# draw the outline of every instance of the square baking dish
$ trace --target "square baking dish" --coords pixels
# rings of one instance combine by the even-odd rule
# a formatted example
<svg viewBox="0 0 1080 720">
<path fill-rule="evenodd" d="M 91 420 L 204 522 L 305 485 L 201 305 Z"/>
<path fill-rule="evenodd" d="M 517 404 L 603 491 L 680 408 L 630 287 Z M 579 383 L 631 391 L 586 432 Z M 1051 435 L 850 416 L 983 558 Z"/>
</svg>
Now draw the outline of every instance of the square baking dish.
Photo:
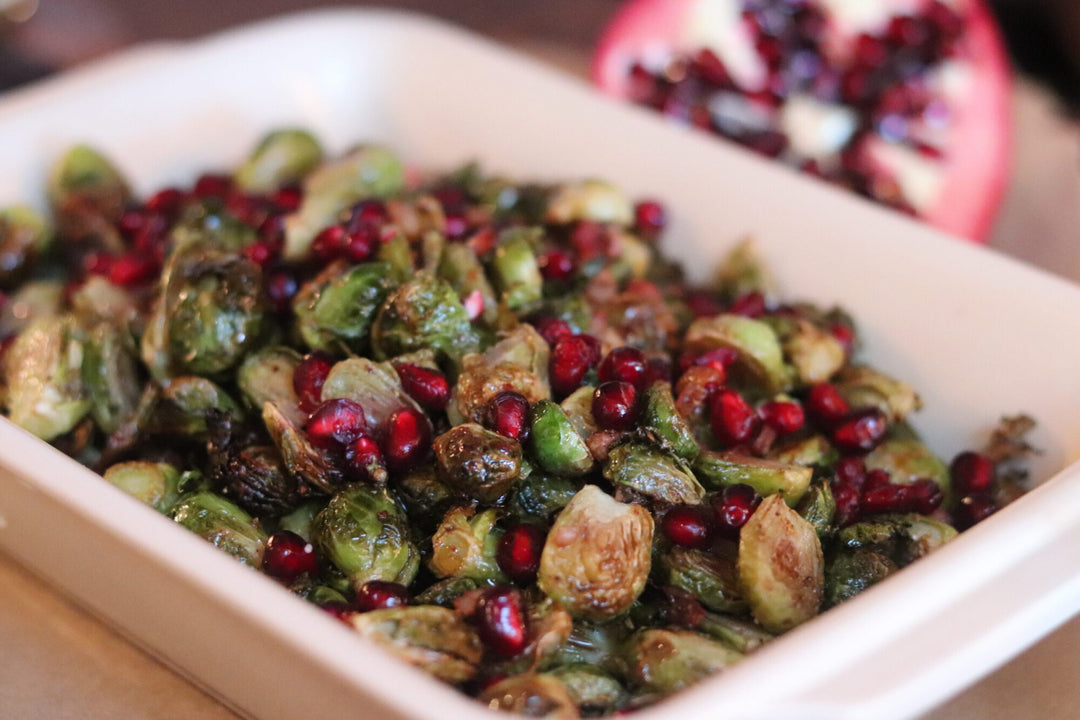
<svg viewBox="0 0 1080 720">
<path fill-rule="evenodd" d="M 647 111 L 620 105 L 485 40 L 429 19 L 386 11 L 328 11 L 267 22 L 188 45 L 145 47 L 0 99 L 0 203 L 39 202 L 49 161 L 76 141 L 97 145 L 129 174 L 139 194 L 192 178 L 203 169 L 233 166 L 266 130 L 285 125 L 309 126 L 332 151 L 366 140 L 388 143 L 421 167 L 448 168 L 474 158 L 490 170 L 535 180 L 596 176 L 613 180 L 634 196 L 662 197 L 674 217 L 665 248 L 701 279 L 733 242 L 751 234 L 786 295 L 847 307 L 861 325 L 868 361 L 914 384 L 927 404 L 914 423 L 940 455 L 974 444 L 1001 415 L 1023 411 L 1039 419 L 1034 441 L 1043 451 L 1032 467 L 1041 486 L 910 569 L 761 649 L 742 664 L 636 715 L 644 720 L 711 718 L 898 718 L 918 715 L 1027 647 L 1080 608 L 1080 288 L 949 237 L 706 137 L 670 128 Z M 245 716 L 260 718 L 375 717 L 480 719 L 491 712 L 343 630 L 340 624 L 103 482 L 88 470 L 0 418 L 0 548 Z"/>
</svg>

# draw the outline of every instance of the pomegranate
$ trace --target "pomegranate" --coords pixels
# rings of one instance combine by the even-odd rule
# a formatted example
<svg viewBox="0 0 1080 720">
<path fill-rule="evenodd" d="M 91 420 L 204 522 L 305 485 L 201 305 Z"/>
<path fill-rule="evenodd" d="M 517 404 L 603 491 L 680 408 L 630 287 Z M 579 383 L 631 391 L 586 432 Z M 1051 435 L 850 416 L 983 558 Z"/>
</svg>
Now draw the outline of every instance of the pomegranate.
<svg viewBox="0 0 1080 720">
<path fill-rule="evenodd" d="M 605 28 L 594 57 L 592 80 L 608 94 L 652 107 L 676 122 L 697 126 L 922 218 L 945 231 L 977 241 L 985 241 L 1007 180 L 1010 132 L 1009 105 L 1010 72 L 1002 39 L 984 0 L 630 0 Z"/>
</svg>

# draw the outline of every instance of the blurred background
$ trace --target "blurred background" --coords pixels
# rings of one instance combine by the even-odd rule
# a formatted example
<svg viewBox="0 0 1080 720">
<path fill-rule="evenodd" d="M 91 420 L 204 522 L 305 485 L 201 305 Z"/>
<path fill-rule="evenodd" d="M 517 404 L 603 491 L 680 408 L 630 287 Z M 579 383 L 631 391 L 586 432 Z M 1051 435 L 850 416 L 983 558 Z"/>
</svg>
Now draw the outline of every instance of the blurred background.
<svg viewBox="0 0 1080 720">
<path fill-rule="evenodd" d="M 1018 75 L 1013 98 L 1015 138 L 1011 184 L 991 241 L 995 247 L 1061 275 L 1080 281 L 1080 3 L 1076 0 L 993 0 Z M 235 716 L 57 596 L 22 569 L 0 556 L 0 695 L 0 717 L 133 719 L 156 718 L 232 720 Z M 0 92 L 138 43 L 191 38 L 249 21 L 318 6 L 371 4 L 309 0 L 0 0 Z M 620 0 L 408 0 L 381 5 L 428 13 L 488 36 L 580 77 L 587 73 L 592 46 Z M 1039 696 L 1039 720 L 1063 720 L 1077 718 L 1075 679 L 1080 676 L 1080 621 L 1074 621 L 1014 661 L 926 718 L 932 720 L 1031 718 L 1033 697 Z"/>
</svg>

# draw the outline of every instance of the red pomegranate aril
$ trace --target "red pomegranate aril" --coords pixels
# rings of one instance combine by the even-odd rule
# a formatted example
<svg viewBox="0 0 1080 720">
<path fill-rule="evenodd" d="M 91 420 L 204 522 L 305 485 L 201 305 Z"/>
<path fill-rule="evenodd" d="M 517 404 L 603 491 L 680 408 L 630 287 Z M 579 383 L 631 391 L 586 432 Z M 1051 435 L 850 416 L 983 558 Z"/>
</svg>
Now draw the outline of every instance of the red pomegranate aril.
<svg viewBox="0 0 1080 720">
<path fill-rule="evenodd" d="M 662 531 L 669 540 L 677 545 L 690 548 L 703 549 L 707 548 L 711 541 L 712 531 L 710 519 L 702 506 L 694 505 L 676 505 L 665 512 L 660 522 Z"/>
<path fill-rule="evenodd" d="M 802 406 L 792 401 L 768 401 L 759 408 L 759 413 L 765 423 L 780 435 L 787 435 L 798 431 L 804 426 L 805 416 Z"/>
<path fill-rule="evenodd" d="M 810 414 L 820 422 L 830 425 L 840 420 L 848 414 L 850 409 L 847 402 L 834 385 L 827 383 L 819 383 L 810 388 L 805 405 Z"/>
<path fill-rule="evenodd" d="M 404 408 L 392 414 L 387 423 L 385 440 L 383 444 L 384 456 L 390 469 L 395 472 L 405 472 L 419 464 L 431 451 L 431 426 L 425 415 L 411 408 Z"/>
<path fill-rule="evenodd" d="M 334 225 L 323 229 L 312 239 L 311 252 L 315 259 L 323 263 L 329 263 L 343 256 L 345 249 L 346 234 L 344 226 Z"/>
<path fill-rule="evenodd" d="M 496 655 L 506 658 L 514 657 L 522 652 L 528 644 L 527 616 L 524 602 L 519 591 L 512 588 L 498 587 L 485 591 L 479 602 L 477 614 L 475 618 L 477 632 L 486 647 Z"/>
<path fill-rule="evenodd" d="M 560 319 L 552 317 L 538 317 L 529 321 L 552 349 L 562 339 L 573 336 L 574 332 L 566 322 Z"/>
<path fill-rule="evenodd" d="M 637 203 L 634 208 L 635 226 L 639 233 L 647 239 L 655 239 L 662 233 L 667 224 L 667 212 L 663 204 L 654 200 L 644 200 Z M 715 59 L 715 55 L 707 50 L 700 53 L 698 57 L 708 55 Z"/>
<path fill-rule="evenodd" d="M 356 594 L 355 607 L 361 612 L 368 612 L 374 610 L 386 609 L 408 605 L 410 600 L 409 590 L 403 585 L 394 582 L 379 580 L 369 580 L 361 585 Z"/>
<path fill-rule="evenodd" d="M 834 445 L 842 452 L 848 454 L 864 454 L 869 452 L 879 445 L 887 433 L 889 425 L 888 420 L 882 411 L 876 408 L 868 408 L 851 414 L 837 424 L 832 431 L 831 438 Z"/>
<path fill-rule="evenodd" d="M 228 176 L 219 174 L 204 174 L 197 179 L 192 190 L 192 194 L 199 199 L 206 199 L 210 198 L 223 199 L 228 195 L 233 186 L 232 180 Z"/>
<path fill-rule="evenodd" d="M 911 483 L 908 487 L 911 500 L 915 511 L 924 515 L 929 515 L 933 513 L 942 505 L 944 498 L 944 493 L 938 484 L 930 478 L 920 478 Z"/>
<path fill-rule="evenodd" d="M 881 468 L 875 468 L 867 471 L 863 485 L 862 492 L 865 493 L 872 489 L 891 484 L 891 477 L 888 471 Z"/>
<path fill-rule="evenodd" d="M 118 257 L 111 265 L 109 271 L 110 282 L 123 287 L 130 287 L 147 281 L 157 276 L 159 269 L 156 259 L 145 253 L 134 251 Z"/>
<path fill-rule="evenodd" d="M 279 212 L 286 213 L 291 213 L 299 208 L 303 199 L 303 190 L 298 186 L 287 186 L 278 189 L 271 194 L 270 201 Z"/>
<path fill-rule="evenodd" d="M 256 241 L 244 247 L 242 253 L 246 258 L 264 268 L 268 266 L 276 257 L 276 250 L 266 242 L 260 241 Z"/>
<path fill-rule="evenodd" d="M 580 332 L 576 337 L 583 341 L 588 350 L 588 359 L 590 368 L 596 366 L 602 358 L 603 353 L 601 343 L 594 336 Z"/>
<path fill-rule="evenodd" d="M 298 399 L 300 409 L 310 414 L 322 403 L 321 393 L 323 385 L 334 363 L 333 359 L 326 353 L 320 351 L 315 351 L 305 356 L 293 371 L 292 384 Z"/>
<path fill-rule="evenodd" d="M 647 378 L 647 360 L 643 352 L 636 348 L 626 346 L 612 349 L 598 366 L 598 377 L 601 382 L 620 381 L 629 383 L 639 390 L 644 390 Z"/>
<path fill-rule="evenodd" d="M 357 611 L 354 605 L 343 601 L 331 601 L 329 602 L 319 603 L 317 606 L 325 613 L 351 627 L 350 617 Z"/>
<path fill-rule="evenodd" d="M 559 340 L 552 349 L 549 362 L 549 378 L 552 389 L 557 397 L 566 397 L 580 386 L 591 366 L 593 351 L 589 344 L 580 336 L 575 335 Z"/>
<path fill-rule="evenodd" d="M 440 371 L 417 365 L 405 363 L 395 366 L 403 387 L 406 393 L 429 411 L 440 412 L 446 409 L 450 396 L 450 387 L 446 377 Z"/>
<path fill-rule="evenodd" d="M 485 307 L 485 300 L 482 291 L 478 289 L 474 289 L 462 299 L 462 303 L 470 322 L 474 322 L 484 313 Z"/>
<path fill-rule="evenodd" d="M 262 563 L 262 569 L 266 574 L 289 583 L 304 574 L 313 575 L 317 573 L 319 568 L 318 560 L 313 545 L 294 532 L 286 530 L 279 530 L 271 535 L 266 542 Z"/>
<path fill-rule="evenodd" d="M 355 204 L 352 208 L 348 226 L 350 231 L 362 224 L 373 224 L 377 226 L 390 221 L 390 215 L 386 204 L 380 200 L 373 198 L 367 198 Z"/>
<path fill-rule="evenodd" d="M 952 483 L 958 494 L 964 495 L 987 492 L 993 487 L 995 476 L 995 467 L 993 462 L 983 455 L 972 451 L 966 451 L 957 455 L 951 462 L 949 470 Z"/>
<path fill-rule="evenodd" d="M 530 523 L 521 523 L 509 527 L 500 539 L 496 552 L 496 560 L 501 570 L 515 582 L 521 585 L 530 585 L 536 579 L 547 534 L 544 528 Z"/>
<path fill-rule="evenodd" d="M 634 427 L 638 413 L 636 391 L 633 385 L 627 382 L 617 381 L 610 381 L 601 384 L 594 393 L 592 404 L 592 414 L 600 428 L 605 430 L 626 431 Z"/>
<path fill-rule="evenodd" d="M 607 256 L 610 250 L 611 240 L 609 232 L 601 223 L 587 221 L 578 221 L 573 227 L 570 234 L 570 241 L 580 262 L 585 263 L 597 258 Z"/>
<path fill-rule="evenodd" d="M 711 294 L 704 291 L 690 291 L 686 294 L 685 302 L 694 318 L 711 317 L 721 313 L 724 308 L 718 299 Z"/>
<path fill-rule="evenodd" d="M 322 449 L 341 449 L 352 443 L 361 435 L 367 433 L 368 429 L 366 417 L 363 407 L 355 401 L 345 398 L 335 398 L 321 403 L 310 416 L 305 426 L 305 431 L 311 444 Z"/>
<path fill-rule="evenodd" d="M 267 294 L 273 308 L 279 314 L 285 314 L 290 311 L 292 301 L 299 289 L 299 285 L 295 276 L 290 270 L 279 270 L 268 274 L 266 282 Z"/>
<path fill-rule="evenodd" d="M 840 343 L 844 350 L 845 356 L 850 356 L 854 350 L 855 340 L 855 332 L 850 326 L 842 323 L 833 323 L 828 326 L 829 333 Z"/>
<path fill-rule="evenodd" d="M 563 281 L 569 279 L 575 271 L 575 265 L 572 257 L 563 250 L 548 250 L 538 258 L 539 267 L 544 280 L 557 281 Z"/>
<path fill-rule="evenodd" d="M 148 210 L 160 213 L 166 217 L 172 219 L 176 217 L 187 198 L 186 194 L 180 190 L 175 188 L 166 188 L 159 191 L 146 200 L 145 206 Z"/>
<path fill-rule="evenodd" d="M 831 485 L 834 500 L 836 507 L 835 520 L 838 526 L 844 527 L 854 522 L 859 518 L 861 507 L 861 494 L 855 486 L 834 481 Z"/>
<path fill-rule="evenodd" d="M 265 198 L 248 195 L 238 191 L 231 191 L 226 195 L 225 206 L 226 211 L 241 222 L 250 226 L 258 226 L 265 220 L 268 215 L 267 203 Z"/>
<path fill-rule="evenodd" d="M 115 259 L 111 254 L 104 252 L 90 252 L 83 256 L 81 264 L 82 271 L 87 275 L 93 275 L 108 276 Z"/>
<path fill-rule="evenodd" d="M 693 365 L 704 366 L 710 366 L 724 373 L 726 377 L 727 370 L 738 358 L 738 352 L 732 348 L 728 347 L 721 347 L 706 351 L 696 356 L 693 360 Z"/>
<path fill-rule="evenodd" d="M 861 457 L 855 456 L 846 456 L 837 460 L 833 467 L 836 482 L 852 487 L 859 493 L 864 486 L 867 478 L 867 472 L 864 461 Z"/>
<path fill-rule="evenodd" d="M 529 402 L 522 394 L 512 390 L 505 390 L 499 392 L 490 399 L 486 411 L 486 419 L 488 427 L 500 435 L 523 443 L 527 440 L 530 432 Z"/>
<path fill-rule="evenodd" d="M 988 517 L 998 510 L 998 506 L 990 495 L 983 493 L 974 493 L 963 497 L 952 512 L 953 525 L 959 530 L 966 530 Z"/>
<path fill-rule="evenodd" d="M 380 229 L 372 223 L 362 223 L 347 232 L 342 241 L 344 245 L 344 254 L 351 262 L 360 263 L 368 261 L 374 254 L 381 240 Z"/>
<path fill-rule="evenodd" d="M 346 459 L 349 468 L 354 476 L 366 481 L 380 484 L 386 481 L 387 477 L 386 467 L 381 450 L 375 440 L 362 434 L 349 447 L 346 454 Z"/>
<path fill-rule="evenodd" d="M 908 512 L 911 508 L 912 500 L 907 486 L 898 484 L 885 484 L 868 489 L 863 492 L 861 499 L 862 511 L 866 514 L 897 513 Z"/>
<path fill-rule="evenodd" d="M 714 435 L 719 442 L 728 447 L 740 445 L 749 442 L 757 432 L 761 421 L 754 410 L 738 392 L 729 388 L 722 388 L 713 396 L 711 410 L 711 424 Z"/>
<path fill-rule="evenodd" d="M 739 532 L 760 504 L 762 499 L 759 493 L 749 485 L 740 483 L 725 487 L 711 502 L 714 515 L 714 527 L 724 536 L 734 539 L 738 537 Z"/>
</svg>

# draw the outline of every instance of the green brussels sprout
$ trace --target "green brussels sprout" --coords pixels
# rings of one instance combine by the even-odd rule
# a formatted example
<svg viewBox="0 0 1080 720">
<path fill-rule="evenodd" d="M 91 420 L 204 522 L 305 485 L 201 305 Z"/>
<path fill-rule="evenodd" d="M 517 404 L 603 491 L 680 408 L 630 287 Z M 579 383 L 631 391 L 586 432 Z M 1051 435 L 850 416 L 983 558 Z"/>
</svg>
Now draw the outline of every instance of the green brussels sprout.
<svg viewBox="0 0 1080 720">
<path fill-rule="evenodd" d="M 15 288 L 31 275 L 41 257 L 46 254 L 52 243 L 52 232 L 46 220 L 34 209 L 25 205 L 17 205 L 0 210 L 0 290 L 8 291 Z"/>
<path fill-rule="evenodd" d="M 670 383 L 659 381 L 652 384 L 645 392 L 641 420 L 641 425 L 651 430 L 666 442 L 674 453 L 689 462 L 693 462 L 701 450 L 688 421 L 677 411 Z"/>
<path fill-rule="evenodd" d="M 420 407 L 403 389 L 398 375 L 391 365 L 377 363 L 365 358 L 349 358 L 334 364 L 322 387 L 321 396 L 322 401 L 340 398 L 353 400 L 363 406 L 368 424 L 371 428 L 383 427 L 393 413 L 404 408 L 420 411 Z"/>
<path fill-rule="evenodd" d="M 285 218 L 285 246 L 283 255 L 286 260 L 295 262 L 308 258 L 312 240 L 320 230 L 337 222 L 340 214 L 358 201 L 367 197 L 383 197 L 398 193 L 404 186 L 404 168 L 400 160 L 388 149 L 377 146 L 364 146 L 356 149 L 337 159 L 323 164 L 306 176 L 303 183 L 304 197 L 299 209 Z"/>
<path fill-rule="evenodd" d="M 850 365 L 844 368 L 834 380 L 834 384 L 851 407 L 873 406 L 883 411 L 892 423 L 898 423 L 922 407 L 922 401 L 911 386 L 871 367 Z"/>
<path fill-rule="evenodd" d="M 548 673 L 564 685 L 575 705 L 588 715 L 604 715 L 613 713 L 625 705 L 629 698 L 628 692 L 616 678 L 600 669 L 590 665 L 574 664 L 551 669 Z"/>
<path fill-rule="evenodd" d="M 716 275 L 716 285 L 724 299 L 730 301 L 751 292 L 759 292 L 767 296 L 773 292 L 776 284 L 755 249 L 752 240 L 746 240 L 739 243 L 723 258 Z"/>
<path fill-rule="evenodd" d="M 441 521 L 448 507 L 460 500 L 450 488 L 438 478 L 434 464 L 427 463 L 402 476 L 395 477 L 394 484 L 399 498 L 406 508 L 411 521 L 427 531 L 437 526 Z"/>
<path fill-rule="evenodd" d="M 604 476 L 617 487 L 624 486 L 661 504 L 700 503 L 706 493 L 688 466 L 677 456 L 649 443 L 636 441 L 629 441 L 616 446 L 610 450 L 603 472 Z"/>
<path fill-rule="evenodd" d="M 824 539 L 831 534 L 833 529 L 832 525 L 836 510 L 836 504 L 829 482 L 819 482 L 811 485 L 807 492 L 803 497 L 796 509 L 803 518 L 812 525 L 820 540 Z"/>
<path fill-rule="evenodd" d="M 15 292 L 8 296 L 7 302 L 0 303 L 0 337 L 5 337 L 19 333 L 34 320 L 41 317 L 57 315 L 61 313 L 64 299 L 64 285 L 61 281 L 47 280 L 37 280 L 24 283 Z"/>
<path fill-rule="evenodd" d="M 369 580 L 383 580 L 409 585 L 419 569 L 420 553 L 410 538 L 408 520 L 403 508 L 385 489 L 375 489 L 365 485 L 353 484 L 341 489 L 316 517 L 313 523 L 311 540 L 330 561 L 347 576 L 354 588 L 358 588 Z"/>
<path fill-rule="evenodd" d="M 144 405 L 147 395 L 141 399 L 137 414 L 145 414 L 141 429 L 154 434 L 203 438 L 209 433 L 212 423 L 224 417 L 240 420 L 244 417 L 241 407 L 218 385 L 208 379 L 196 376 L 180 376 L 160 384 L 156 397 L 148 412 Z"/>
<path fill-rule="evenodd" d="M 6 402 L 9 420 L 44 440 L 51 441 L 73 429 L 91 409 L 93 404 L 83 383 L 82 372 L 85 345 L 80 329 L 69 315 L 38 317 L 21 331 L 3 356 L 3 375 L 7 391 Z"/>
<path fill-rule="evenodd" d="M 789 388 L 791 379 L 789 369 L 785 364 L 780 341 L 773 329 L 765 322 L 734 314 L 721 314 L 695 320 L 687 330 L 684 341 L 685 350 L 693 354 L 724 347 L 734 350 L 737 354 L 737 358 L 731 367 L 731 378 L 734 382 L 758 389 L 768 396 Z"/>
<path fill-rule="evenodd" d="M 826 437 L 820 434 L 816 434 L 804 438 L 800 438 L 774 446 L 768 454 L 768 459 L 786 465 L 799 465 L 820 468 L 831 468 L 839 456 L 835 449 Z"/>
<path fill-rule="evenodd" d="M 221 253 L 197 245 L 173 254 L 164 286 L 160 311 L 164 316 L 161 339 L 171 367 L 182 373 L 217 376 L 237 366 L 246 354 L 261 342 L 268 325 L 269 315 L 262 287 L 262 272 L 257 264 L 237 254 Z"/>
<path fill-rule="evenodd" d="M 495 504 L 501 501 L 521 471 L 522 447 L 517 441 L 500 435 L 472 422 L 456 426 L 435 438 L 433 445 L 440 477 L 449 487 L 462 496 L 488 504 Z"/>
<path fill-rule="evenodd" d="M 556 677 L 550 674 L 526 672 L 509 676 L 485 689 L 478 699 L 492 709 L 505 711 L 522 715 L 527 717 L 571 720 L 579 717 L 578 709 L 567 687 Z"/>
<path fill-rule="evenodd" d="M 471 354 L 464 356 L 448 410 L 452 422 L 480 422 L 490 399 L 503 390 L 513 390 L 520 393 L 531 403 L 551 398 L 547 377 L 547 369 L 550 352 L 548 345 L 532 326 L 523 323 L 518 325 L 502 339 L 490 347 L 482 354 Z"/>
<path fill-rule="evenodd" d="M 55 162 L 50 171 L 47 183 L 47 194 L 50 205 L 59 216 L 76 207 L 86 208 L 109 219 L 116 219 L 131 200 L 131 192 L 122 174 L 99 152 L 85 145 L 78 145 L 70 149 Z"/>
<path fill-rule="evenodd" d="M 161 462 L 129 461 L 110 466 L 103 474 L 104 479 L 138 500 L 164 514 L 169 514 L 180 496 L 179 490 L 180 472 L 170 464 Z"/>
<path fill-rule="evenodd" d="M 174 521 L 212 544 L 219 549 L 237 558 L 241 563 L 257 568 L 261 567 L 267 536 L 256 521 L 238 506 L 226 499 L 209 491 L 201 491 L 180 499 L 172 508 L 171 514 Z"/>
<path fill-rule="evenodd" d="M 568 665 L 586 665 L 595 667 L 609 673 L 620 674 L 623 668 L 619 655 L 619 650 L 630 634 L 632 627 L 630 623 L 625 622 L 625 617 L 619 617 L 609 621 L 597 622 L 580 619 L 574 620 L 570 633 L 562 643 L 549 654 L 543 667 L 552 668 Z"/>
<path fill-rule="evenodd" d="M 815 616 L 821 607 L 824 578 L 824 559 L 821 544 L 813 526 L 787 505 L 780 495 L 772 495 L 764 500 L 740 531 L 737 567 L 740 588 L 756 621 L 766 630 L 779 633 L 790 629 Z"/>
<path fill-rule="evenodd" d="M 846 359 L 845 348 L 836 337 L 809 320 L 800 319 L 792 322 L 793 328 L 783 337 L 782 344 L 784 354 L 794 369 L 797 383 L 801 385 L 808 385 L 826 382 L 844 366 Z"/>
<path fill-rule="evenodd" d="M 546 220 L 551 223 L 564 224 L 580 221 L 589 221 L 627 226 L 632 224 L 634 215 L 633 205 L 621 189 L 606 181 L 597 179 L 586 179 L 581 181 L 565 184 L 559 187 L 549 200 L 546 213 Z"/>
<path fill-rule="evenodd" d="M 427 273 L 420 273 L 391 293 L 378 311 L 371 334 L 372 348 L 377 359 L 385 359 L 427 348 L 434 350 L 438 356 L 446 357 L 456 366 L 466 354 L 478 351 L 481 342 L 470 323 L 462 303 L 450 285 Z"/>
<path fill-rule="evenodd" d="M 310 133 L 304 130 L 291 128 L 273 131 L 262 138 L 250 155 L 234 174 L 234 181 L 243 190 L 253 193 L 264 193 L 272 191 L 284 185 L 301 179 L 319 165 L 323 159 L 323 151 L 317 139 Z"/>
<path fill-rule="evenodd" d="M 702 621 L 695 626 L 696 631 L 720 641 L 741 653 L 745 654 L 755 650 L 776 637 L 772 634 L 762 629 L 755 623 L 739 619 L 730 615 L 713 613 L 706 613 Z"/>
<path fill-rule="evenodd" d="M 278 517 L 295 508 L 300 498 L 298 483 L 295 476 L 287 471 L 276 447 L 251 445 L 242 447 L 230 447 L 226 453 L 225 459 L 214 468 L 213 475 L 223 495 L 231 499 L 247 511 L 261 517 Z"/>
<path fill-rule="evenodd" d="M 928 478 L 934 481 L 945 494 L 948 502 L 951 488 L 951 482 L 947 465 L 931 451 L 926 445 L 916 438 L 893 438 L 889 437 L 865 457 L 866 469 L 882 469 L 889 472 L 891 481 L 897 483 L 910 483 L 922 478 Z"/>
<path fill-rule="evenodd" d="M 294 423 L 271 401 L 264 404 L 262 417 L 268 432 L 280 454 L 284 465 L 288 473 L 302 480 L 309 485 L 326 493 L 332 493 L 344 483 L 345 477 L 326 452 L 312 445 L 303 431 Z"/>
<path fill-rule="evenodd" d="M 261 412 L 266 402 L 271 402 L 297 426 L 301 426 L 307 421 L 307 413 L 300 409 L 299 402 L 293 384 L 293 373 L 302 360 L 302 356 L 290 347 L 278 345 L 263 348 L 247 356 L 238 368 L 236 380 L 248 408 Z"/>
<path fill-rule="evenodd" d="M 853 597 L 889 576 L 899 568 L 890 558 L 882 554 L 866 548 L 843 549 L 831 555 L 825 570 L 824 600 L 826 607 L 833 607 Z"/>
<path fill-rule="evenodd" d="M 534 472 L 527 477 L 521 478 L 512 485 L 505 509 L 513 516 L 521 520 L 533 520 L 545 523 L 569 503 L 572 498 L 581 488 L 581 482 L 562 476 Z"/>
<path fill-rule="evenodd" d="M 943 522 L 917 514 L 882 515 L 849 526 L 838 532 L 837 541 L 842 547 L 871 549 L 888 557 L 900 567 L 906 566 L 955 538 L 958 534 L 955 528 Z"/>
<path fill-rule="evenodd" d="M 542 552 L 537 584 L 548 597 L 564 606 L 575 617 L 599 620 L 614 617 L 627 611 L 644 589 L 650 570 L 654 523 L 651 514 L 640 506 L 620 503 L 595 486 L 586 484 L 558 515 L 549 533 Z"/>
<path fill-rule="evenodd" d="M 293 532 L 306 540 L 310 540 L 312 533 L 312 524 L 317 513 L 325 507 L 327 499 L 320 499 L 302 503 L 290 512 L 280 518 L 278 524 L 280 529 Z"/>
<path fill-rule="evenodd" d="M 456 600 L 466 593 L 487 585 L 470 577 L 449 577 L 432 584 L 414 597 L 414 602 L 419 605 L 435 605 L 449 608 L 453 608 Z"/>
<path fill-rule="evenodd" d="M 601 430 L 592 413 L 592 405 L 596 388 L 590 385 L 583 385 L 573 392 L 562 401 L 560 405 L 574 429 L 581 438 L 588 438 Z"/>
<path fill-rule="evenodd" d="M 659 554 L 656 559 L 659 581 L 663 584 L 680 588 L 692 594 L 706 608 L 720 612 L 739 613 L 746 609 L 746 603 L 741 596 L 734 557 L 728 558 L 716 553 L 676 546 L 672 546 Z"/>
<path fill-rule="evenodd" d="M 627 679 L 633 687 L 663 696 L 693 684 L 733 665 L 743 658 L 742 654 L 724 644 L 690 631 L 658 629 L 646 629 L 637 632 L 631 637 L 622 653 L 627 665 Z"/>
<path fill-rule="evenodd" d="M 367 352 L 369 343 L 368 337 L 377 312 L 396 285 L 391 268 L 387 263 L 374 262 L 350 266 L 339 264 L 330 265 L 314 279 L 303 286 L 293 301 L 297 329 L 304 342 L 312 349 L 319 349 L 334 353 L 346 350 L 358 353 Z"/>
<path fill-rule="evenodd" d="M 389 277 L 396 285 L 408 280 L 414 273 L 414 259 L 411 245 L 407 237 L 402 234 L 396 234 L 379 245 L 376 256 L 377 260 L 390 268 Z"/>
<path fill-rule="evenodd" d="M 534 307 L 542 298 L 543 279 L 540 273 L 538 262 L 533 248 L 542 236 L 543 232 L 541 228 L 510 228 L 501 232 L 492 262 L 492 268 L 496 284 L 500 290 L 502 300 L 511 311 L 522 312 Z"/>
<path fill-rule="evenodd" d="M 92 275 L 70 294 L 70 304 L 73 312 L 83 324 L 90 324 L 105 321 L 121 326 L 138 327 L 141 321 L 141 312 L 138 301 L 134 294 L 99 275 Z"/>
<path fill-rule="evenodd" d="M 530 409 L 531 430 L 528 443 L 531 454 L 543 469 L 554 474 L 576 477 L 587 474 L 593 465 L 593 457 L 585 441 L 576 431 L 564 411 L 556 404 L 549 400 L 540 400 L 532 405 Z"/>
<path fill-rule="evenodd" d="M 423 605 L 419 606 L 404 606 L 351 614 L 348 621 L 360 635 L 374 642 L 404 661 L 446 682 L 461 683 L 473 678 L 483 657 L 483 645 L 474 630 L 451 610 L 439 606 Z"/>
<path fill-rule="evenodd" d="M 707 451 L 701 453 L 693 467 L 709 490 L 720 490 L 727 485 L 748 484 L 764 496 L 779 493 L 790 506 L 795 507 L 805 494 L 813 476 L 813 469 L 807 466 L 782 464 L 776 461 L 733 452 L 717 452 Z"/>
<path fill-rule="evenodd" d="M 506 578 L 500 570 L 495 555 L 502 532 L 496 525 L 498 517 L 494 510 L 487 510 L 477 514 L 472 507 L 456 507 L 449 510 L 432 538 L 432 550 L 428 563 L 429 568 L 439 578 L 466 577 L 490 584 L 505 582 Z"/>
<path fill-rule="evenodd" d="M 474 250 L 465 243 L 448 243 L 445 247 L 436 272 L 439 277 L 449 283 L 462 299 L 477 291 L 482 298 L 484 308 L 482 316 L 485 322 L 493 323 L 497 315 L 497 301 L 495 293 Z"/>
<path fill-rule="evenodd" d="M 85 390 L 92 403 L 90 411 L 99 428 L 107 434 L 115 432 L 122 424 L 135 416 L 142 393 L 142 386 L 133 340 L 127 332 L 108 322 L 98 322 L 87 334 L 81 371 Z"/>
</svg>

